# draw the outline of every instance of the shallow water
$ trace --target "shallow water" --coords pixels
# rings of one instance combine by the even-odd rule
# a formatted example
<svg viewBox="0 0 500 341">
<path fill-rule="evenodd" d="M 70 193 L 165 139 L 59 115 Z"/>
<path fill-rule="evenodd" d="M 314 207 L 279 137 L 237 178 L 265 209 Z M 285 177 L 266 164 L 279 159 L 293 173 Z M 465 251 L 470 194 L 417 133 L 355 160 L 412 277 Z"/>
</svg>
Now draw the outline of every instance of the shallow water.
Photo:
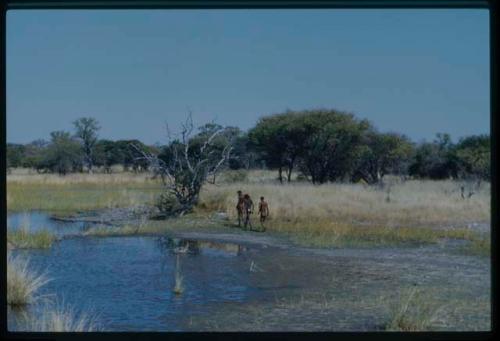
<svg viewBox="0 0 500 341">
<path fill-rule="evenodd" d="M 207 304 L 226 301 L 241 302 L 259 295 L 259 289 L 248 285 L 249 268 L 247 259 L 241 256 L 241 252 L 234 252 L 238 247 L 230 246 L 228 251 L 218 248 L 203 247 L 201 251 L 175 255 L 171 248 L 154 237 L 121 237 L 119 238 L 77 238 L 64 240 L 48 250 L 14 250 L 15 254 L 29 256 L 31 266 L 37 269 L 46 269 L 53 280 L 42 289 L 39 294 L 57 293 L 58 297 L 73 306 L 90 309 L 99 313 L 101 322 L 107 330 L 130 330 L 173 331 L 182 329 L 179 322 L 194 313 L 203 313 Z M 176 270 L 183 276 L 184 293 L 177 295 L 172 292 Z M 9 329 L 21 328 L 12 317 L 9 322 Z M 180 268 L 176 269 L 176 260 L 178 256 Z"/>
<path fill-rule="evenodd" d="M 32 212 L 24 212 L 8 214 L 7 221 L 7 225 L 8 229 L 13 230 L 23 227 L 23 226 L 32 231 L 44 230 L 48 230 L 59 236 L 72 235 L 83 231 L 91 227 L 92 223 L 80 222 L 71 222 L 59 221 L 52 219 L 49 214 L 42 212 L 34 211 Z"/>
<path fill-rule="evenodd" d="M 32 268 L 38 271 L 46 270 L 52 280 L 40 290 L 39 295 L 56 295 L 58 301 L 72 306 L 78 311 L 97 313 L 100 327 L 106 331 L 258 330 L 375 330 L 388 318 L 384 312 L 385 301 L 377 298 L 388 297 L 403 288 L 417 285 L 449 302 L 457 300 L 460 304 L 458 312 L 445 323 L 444 329 L 488 329 L 490 312 L 484 302 L 489 302 L 489 261 L 481 258 L 464 256 L 447 252 L 448 245 L 416 248 L 340 249 L 306 249 L 201 240 L 133 236 L 129 237 L 76 237 L 62 240 L 46 250 L 11 250 L 14 255 L 29 257 Z M 50 228 L 60 235 L 71 234 L 86 228 L 84 224 L 52 221 L 44 213 L 32 213 L 31 228 Z M 310 293 L 330 296 L 331 301 L 325 309 L 312 304 L 300 305 L 297 298 Z M 24 330 L 20 312 L 8 310 L 8 330 Z M 173 291 L 176 275 L 182 277 L 183 293 L 177 296 Z M 9 220 L 15 229 L 23 219 L 18 215 L 10 215 Z M 26 313 L 36 315 L 41 305 L 33 304 Z M 278 304 L 283 298 L 295 303 L 284 308 Z M 481 308 L 474 310 L 477 302 L 482 302 Z"/>
</svg>

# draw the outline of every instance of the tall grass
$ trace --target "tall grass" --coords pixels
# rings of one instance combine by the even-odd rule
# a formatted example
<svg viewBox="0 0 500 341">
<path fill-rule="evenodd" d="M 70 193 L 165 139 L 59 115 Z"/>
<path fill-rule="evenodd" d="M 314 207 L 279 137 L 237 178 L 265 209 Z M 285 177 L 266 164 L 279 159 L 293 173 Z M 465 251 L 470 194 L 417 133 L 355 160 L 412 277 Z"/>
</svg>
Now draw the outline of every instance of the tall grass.
<svg viewBox="0 0 500 341">
<path fill-rule="evenodd" d="M 230 219 L 236 221 L 237 215 L 235 208 L 237 189 L 250 194 L 256 207 L 260 196 L 264 196 L 270 207 L 270 215 L 266 224 L 267 231 L 288 233 L 296 242 L 313 246 L 324 246 L 354 244 L 420 243 L 427 242 L 435 242 L 441 238 L 457 238 L 475 241 L 479 236 L 466 226 L 471 222 L 490 222 L 490 201 L 489 184 L 483 185 L 481 191 L 469 199 L 463 200 L 460 195 L 459 183 L 452 181 L 408 181 L 393 185 L 390 194 L 390 202 L 386 201 L 388 191 L 359 184 L 327 184 L 316 186 L 306 183 L 296 183 L 281 185 L 277 183 L 258 183 L 250 176 L 246 183 L 207 185 L 202 190 L 198 211 L 221 211 L 227 213 Z M 256 214 L 252 219 L 257 220 Z"/>
<path fill-rule="evenodd" d="M 434 226 L 451 227 L 462 226 L 471 222 L 490 222 L 490 203 L 489 186 L 484 185 L 482 191 L 465 201 L 460 197 L 458 184 L 452 181 L 408 181 L 392 187 L 390 202 L 386 202 L 386 191 L 355 184 L 326 184 L 319 186 L 298 183 L 289 185 L 245 183 L 214 186 L 205 186 L 201 194 L 199 207 L 202 209 L 224 211 L 232 218 L 236 218 L 236 191 L 240 189 L 252 196 L 256 205 L 260 196 L 264 196 L 270 207 L 270 218 L 275 229 L 283 228 L 288 230 L 295 226 L 328 224 L 330 222 L 341 222 L 360 225 L 409 226 Z"/>
<path fill-rule="evenodd" d="M 32 232 L 27 229 L 23 227 L 12 231 L 8 231 L 7 236 L 7 241 L 11 244 L 13 248 L 50 248 L 56 239 L 55 235 L 51 232 L 47 230 L 41 230 Z"/>
<path fill-rule="evenodd" d="M 7 262 L 7 304 L 14 306 L 22 306 L 34 302 L 36 298 L 35 295 L 39 289 L 49 281 L 49 280 L 45 274 L 38 274 L 29 268 L 29 260 L 18 257 L 13 257 L 12 255 L 8 255 Z"/>
<path fill-rule="evenodd" d="M 97 321 L 97 317 L 87 313 L 83 313 L 77 314 L 74 308 L 68 305 L 56 303 L 57 304 L 45 304 L 41 310 L 35 314 L 24 314 L 22 321 L 22 330 L 32 332 L 90 332 L 99 330 Z"/>
<path fill-rule="evenodd" d="M 29 214 L 25 213 L 22 217 L 21 225 L 18 229 L 11 230 L 8 223 L 7 241 L 8 245 L 12 248 L 50 248 L 55 240 L 57 239 L 55 235 L 50 231 L 45 229 L 36 231 L 31 231 L 31 222 Z"/>
</svg>

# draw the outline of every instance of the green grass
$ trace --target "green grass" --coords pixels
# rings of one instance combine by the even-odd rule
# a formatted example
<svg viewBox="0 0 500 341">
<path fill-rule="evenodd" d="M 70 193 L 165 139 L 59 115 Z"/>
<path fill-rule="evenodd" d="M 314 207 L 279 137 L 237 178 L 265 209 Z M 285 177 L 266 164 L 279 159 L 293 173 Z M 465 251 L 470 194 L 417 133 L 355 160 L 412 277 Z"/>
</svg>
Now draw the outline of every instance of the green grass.
<svg viewBox="0 0 500 341">
<path fill-rule="evenodd" d="M 351 246 L 360 247 L 386 246 L 393 245 L 414 245 L 436 243 L 443 238 L 468 240 L 475 243 L 480 238 L 479 234 L 465 228 L 447 229 L 449 230 L 441 229 L 417 227 L 397 227 L 375 226 L 358 226 L 343 224 L 330 224 L 329 228 L 307 229 L 300 230 L 295 228 L 289 230 L 288 234 L 295 243 L 306 246 L 315 247 L 347 247 Z M 286 227 L 282 227 L 280 230 L 287 231 Z"/>
<path fill-rule="evenodd" d="M 13 231 L 8 231 L 7 236 L 7 242 L 11 244 L 15 248 L 50 248 L 56 239 L 54 234 L 47 230 L 43 230 L 32 232 L 25 228 L 21 228 Z"/>
<path fill-rule="evenodd" d="M 70 214 L 82 211 L 90 211 L 103 208 L 122 207 L 128 207 L 140 204 L 144 204 L 153 203 L 155 198 L 160 192 L 159 186 L 153 183 L 128 183 L 124 184 L 118 183 L 55 183 L 30 183 L 14 182 L 7 185 L 7 206 L 9 212 L 14 212 L 30 210 L 40 210 L 63 214 Z"/>
<path fill-rule="evenodd" d="M 38 274 L 29 268 L 29 260 L 9 255 L 7 259 L 7 304 L 13 306 L 22 306 L 34 302 L 36 298 L 35 295 L 38 290 L 49 281 L 49 280 L 45 274 Z"/>
</svg>

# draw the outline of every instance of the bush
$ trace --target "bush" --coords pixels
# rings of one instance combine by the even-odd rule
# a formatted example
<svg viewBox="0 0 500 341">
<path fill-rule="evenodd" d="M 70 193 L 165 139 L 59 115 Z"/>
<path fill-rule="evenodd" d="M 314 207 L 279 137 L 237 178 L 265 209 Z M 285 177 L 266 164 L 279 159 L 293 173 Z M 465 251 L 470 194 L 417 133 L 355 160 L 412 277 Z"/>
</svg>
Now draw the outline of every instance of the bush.
<svg viewBox="0 0 500 341">
<path fill-rule="evenodd" d="M 173 216 L 177 214 L 182 210 L 182 206 L 174 194 L 167 192 L 160 194 L 157 200 L 155 205 L 161 213 L 162 217 Z"/>
</svg>

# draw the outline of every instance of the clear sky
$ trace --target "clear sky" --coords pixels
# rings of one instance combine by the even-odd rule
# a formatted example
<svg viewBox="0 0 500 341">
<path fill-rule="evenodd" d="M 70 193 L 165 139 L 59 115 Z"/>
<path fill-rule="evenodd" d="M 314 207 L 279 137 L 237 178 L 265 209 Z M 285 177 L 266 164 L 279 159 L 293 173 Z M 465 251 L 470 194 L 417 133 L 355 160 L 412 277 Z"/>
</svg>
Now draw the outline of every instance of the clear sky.
<svg viewBox="0 0 500 341">
<path fill-rule="evenodd" d="M 72 130 L 72 121 L 81 116 L 95 116 L 101 125 L 100 137 L 112 139 L 137 138 L 147 143 L 166 143 L 165 122 L 174 130 L 190 108 L 197 124 L 215 119 L 218 124 L 238 126 L 245 130 L 251 128 L 261 116 L 290 109 L 331 108 L 353 112 L 359 117 L 369 119 L 380 131 L 400 131 L 416 141 L 432 139 L 436 132 L 449 132 L 454 140 L 462 136 L 489 132 L 489 22 L 487 10 L 367 10 L 277 10 L 43 11 L 9 11 L 7 15 L 7 142 L 26 143 L 38 138 L 48 139 L 52 130 Z"/>
</svg>

